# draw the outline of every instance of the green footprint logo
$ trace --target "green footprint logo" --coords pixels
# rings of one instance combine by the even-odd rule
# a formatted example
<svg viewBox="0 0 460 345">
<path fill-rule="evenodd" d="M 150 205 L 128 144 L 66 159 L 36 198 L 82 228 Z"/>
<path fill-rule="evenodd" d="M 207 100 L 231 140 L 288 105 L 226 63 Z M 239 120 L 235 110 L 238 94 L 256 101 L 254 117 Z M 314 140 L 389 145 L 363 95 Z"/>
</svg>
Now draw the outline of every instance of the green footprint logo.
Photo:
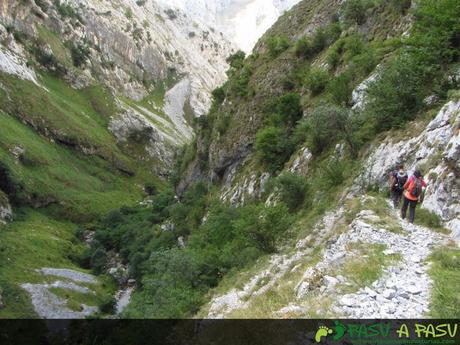
<svg viewBox="0 0 460 345">
<path fill-rule="evenodd" d="M 346 326 L 339 321 L 335 321 L 335 333 L 333 340 L 338 341 L 336 340 L 340 340 L 344 335 L 346 330 Z"/>
<path fill-rule="evenodd" d="M 332 334 L 333 330 L 325 326 L 320 326 L 317 332 L 316 331 L 315 340 L 318 343 L 320 343 L 322 338 L 327 336 L 331 334 Z"/>
</svg>

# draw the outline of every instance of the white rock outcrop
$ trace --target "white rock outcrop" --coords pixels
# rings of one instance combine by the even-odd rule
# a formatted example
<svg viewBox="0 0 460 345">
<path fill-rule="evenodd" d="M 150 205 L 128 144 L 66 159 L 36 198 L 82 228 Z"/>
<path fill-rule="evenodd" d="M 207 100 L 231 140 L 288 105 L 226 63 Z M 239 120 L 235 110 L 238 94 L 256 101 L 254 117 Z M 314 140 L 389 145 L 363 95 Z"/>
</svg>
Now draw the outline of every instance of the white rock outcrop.
<svg viewBox="0 0 460 345">
<path fill-rule="evenodd" d="M 31 81 L 37 85 L 39 85 L 35 72 L 26 65 L 24 59 L 0 45 L 0 71 L 9 74 L 14 75 L 22 79 Z"/>
<path fill-rule="evenodd" d="M 388 174 L 397 162 L 404 162 L 407 170 L 411 173 L 417 168 L 424 168 L 423 174 L 428 184 L 426 196 L 422 206 L 438 215 L 453 232 L 456 239 L 460 244 L 460 178 L 459 173 L 460 165 L 459 161 L 460 155 L 460 101 L 451 101 L 444 105 L 437 115 L 420 134 L 414 137 L 403 138 L 396 140 L 390 137 L 385 140 L 371 152 L 365 166 L 364 172 L 355 183 L 360 186 L 373 185 L 386 186 Z"/>
</svg>

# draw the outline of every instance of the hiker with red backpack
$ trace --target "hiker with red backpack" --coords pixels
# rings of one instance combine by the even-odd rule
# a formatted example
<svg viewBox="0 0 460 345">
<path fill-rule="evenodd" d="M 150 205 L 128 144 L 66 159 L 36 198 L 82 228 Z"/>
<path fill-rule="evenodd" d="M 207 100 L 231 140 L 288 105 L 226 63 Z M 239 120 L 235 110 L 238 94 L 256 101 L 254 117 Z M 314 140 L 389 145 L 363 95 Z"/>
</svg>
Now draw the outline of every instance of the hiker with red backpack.
<svg viewBox="0 0 460 345">
<path fill-rule="evenodd" d="M 404 198 L 403 205 L 401 211 L 401 216 L 404 220 L 406 217 L 407 209 L 409 206 L 409 222 L 412 223 L 414 222 L 415 214 L 415 210 L 418 202 L 422 202 L 423 200 L 424 189 L 427 185 L 422 176 L 420 170 L 415 170 L 413 175 L 409 178 L 403 187 L 404 189 Z"/>
<path fill-rule="evenodd" d="M 403 188 L 406 183 L 408 179 L 408 175 L 404 170 L 404 164 L 397 164 L 396 169 L 391 172 L 390 177 L 390 189 L 391 199 L 395 208 L 398 208 L 403 194 L 404 188 Z"/>
</svg>

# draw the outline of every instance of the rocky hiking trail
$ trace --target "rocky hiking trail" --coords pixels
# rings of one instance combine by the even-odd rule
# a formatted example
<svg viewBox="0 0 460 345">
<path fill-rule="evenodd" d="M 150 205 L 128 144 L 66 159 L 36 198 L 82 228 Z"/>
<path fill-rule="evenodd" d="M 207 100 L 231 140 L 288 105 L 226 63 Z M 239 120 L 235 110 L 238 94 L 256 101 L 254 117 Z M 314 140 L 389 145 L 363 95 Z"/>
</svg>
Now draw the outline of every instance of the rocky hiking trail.
<svg viewBox="0 0 460 345">
<path fill-rule="evenodd" d="M 388 249 L 384 250 L 385 255 L 399 254 L 401 259 L 397 264 L 386 267 L 380 279 L 374 281 L 370 287 L 366 286 L 355 293 L 342 296 L 334 308 L 337 314 L 351 318 L 372 318 L 376 317 L 387 318 L 415 318 L 428 315 L 431 298 L 432 281 L 428 274 L 429 265 L 426 261 L 433 248 L 447 240 L 446 236 L 434 232 L 427 228 L 411 224 L 399 218 L 398 210 L 392 210 L 393 214 L 403 229 L 403 233 L 393 233 L 381 228 L 376 229 L 365 221 L 376 218 L 371 212 L 361 211 L 360 218 L 351 226 L 358 230 L 357 234 L 364 242 L 384 244 Z"/>
<path fill-rule="evenodd" d="M 428 315 L 431 298 L 432 281 L 428 274 L 429 266 L 427 260 L 433 249 L 449 242 L 450 237 L 421 226 L 410 224 L 399 217 L 399 210 L 394 210 L 391 205 L 381 205 L 384 201 L 368 195 L 359 198 L 361 207 L 352 220 L 344 225 L 346 214 L 345 208 L 326 214 L 309 236 L 298 242 L 295 253 L 280 255 L 273 255 L 267 268 L 255 275 L 240 289 L 233 289 L 222 295 L 213 298 L 209 306 L 208 317 L 217 318 L 237 316 L 239 311 L 261 308 L 261 304 L 268 304 L 262 297 L 268 291 L 290 291 L 289 303 L 283 300 L 285 306 L 277 309 L 273 307 L 265 317 L 300 317 L 321 316 L 355 318 L 414 318 Z M 376 279 L 366 283 L 356 283 L 356 279 L 347 269 L 353 262 L 359 275 L 367 261 L 373 254 L 384 258 L 377 268 L 381 270 Z M 304 259 L 313 254 L 313 248 L 318 246 L 325 248 L 320 254 L 319 260 L 304 267 Z M 377 205 L 379 209 L 374 210 L 369 204 Z"/>
</svg>

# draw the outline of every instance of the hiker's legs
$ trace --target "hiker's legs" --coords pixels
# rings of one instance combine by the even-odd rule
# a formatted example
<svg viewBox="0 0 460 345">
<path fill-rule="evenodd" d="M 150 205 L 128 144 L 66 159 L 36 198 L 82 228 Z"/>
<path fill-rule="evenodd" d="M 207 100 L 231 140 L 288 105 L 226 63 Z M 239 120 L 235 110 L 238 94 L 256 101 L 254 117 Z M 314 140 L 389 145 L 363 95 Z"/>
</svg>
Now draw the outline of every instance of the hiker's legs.
<svg viewBox="0 0 460 345">
<path fill-rule="evenodd" d="M 403 197 L 403 204 L 401 210 L 401 218 L 404 219 L 406 218 L 407 210 L 407 209 L 409 205 L 410 200 L 409 200 L 405 197 Z"/>
<path fill-rule="evenodd" d="M 391 195 L 394 207 L 397 208 L 398 208 L 401 200 L 402 195 L 402 191 L 396 190 L 392 191 L 391 190 Z"/>
<path fill-rule="evenodd" d="M 415 210 L 417 205 L 417 201 L 410 201 L 409 204 L 409 221 L 410 223 L 414 223 L 415 214 Z"/>
</svg>

